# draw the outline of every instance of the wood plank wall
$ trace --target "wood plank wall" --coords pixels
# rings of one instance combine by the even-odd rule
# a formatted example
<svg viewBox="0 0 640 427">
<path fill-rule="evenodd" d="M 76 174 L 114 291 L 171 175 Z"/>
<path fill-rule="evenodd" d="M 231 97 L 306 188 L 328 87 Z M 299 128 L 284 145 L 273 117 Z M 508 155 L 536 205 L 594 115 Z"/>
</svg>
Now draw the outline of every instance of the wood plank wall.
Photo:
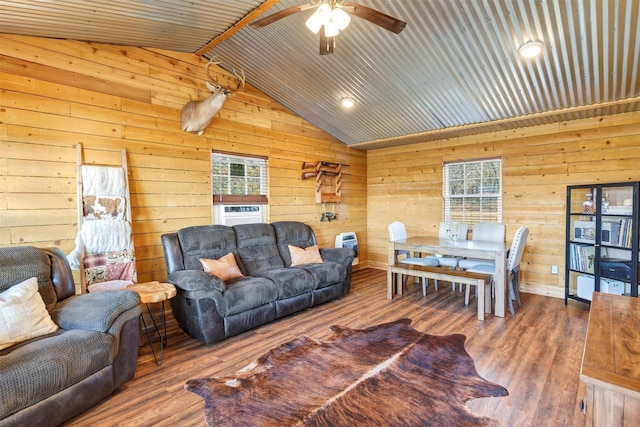
<svg viewBox="0 0 640 427">
<path fill-rule="evenodd" d="M 164 280 L 166 276 L 160 235 L 183 227 L 211 223 L 210 151 L 214 149 L 243 154 L 268 156 L 269 161 L 269 221 L 298 220 L 312 225 L 321 246 L 333 246 L 336 234 L 343 231 L 356 231 L 362 250 L 361 260 L 366 264 L 366 152 L 351 149 L 298 117 L 251 86 L 229 99 L 201 138 L 180 130 L 180 109 L 190 99 L 201 99 L 208 95 L 205 84 L 204 60 L 191 54 L 71 41 L 9 35 L 0 36 L 0 246 L 22 245 L 57 246 L 67 253 L 73 249 L 77 230 L 76 187 L 76 144 L 82 143 L 85 163 L 120 165 L 120 149 L 127 149 L 135 246 L 139 281 Z M 301 162 L 319 160 L 349 164 L 347 174 L 343 179 L 343 201 L 335 207 L 338 221 L 320 222 L 322 206 L 315 203 L 314 180 L 301 180 Z"/>
<path fill-rule="evenodd" d="M 187 100 L 206 97 L 204 60 L 191 54 L 0 34 L 0 246 L 27 244 L 60 247 L 67 253 L 72 250 L 77 228 L 75 144 L 83 143 L 85 162 L 118 165 L 120 148 L 127 148 L 131 182 L 134 235 L 140 281 L 163 280 L 166 275 L 159 235 L 185 226 L 211 223 L 209 157 L 211 149 L 268 156 L 270 180 L 270 221 L 296 219 L 312 225 L 322 246 L 331 246 L 337 232 L 356 231 L 360 246 L 360 266 L 386 267 L 387 224 L 397 219 L 406 223 L 410 233 L 434 233 L 442 215 L 442 162 L 500 156 L 503 160 L 504 220 L 509 241 L 518 225 L 527 224 L 531 232 L 523 262 L 523 290 L 561 297 L 563 292 L 565 187 L 570 184 L 640 180 L 640 113 L 631 113 L 363 152 L 348 148 L 251 87 L 229 99 L 202 138 L 179 131 L 179 110 Z M 322 206 L 314 203 L 313 180 L 300 180 L 300 162 L 317 160 L 347 163 L 349 175 L 343 179 L 343 203 L 336 206 L 338 221 L 319 222 Z M 559 275 L 550 275 L 550 265 L 560 266 Z"/>
<path fill-rule="evenodd" d="M 564 256 L 566 186 L 576 184 L 640 181 L 640 112 L 635 112 L 519 129 L 481 135 L 368 151 L 368 174 L 367 201 L 369 214 L 367 232 L 369 265 L 383 268 L 387 263 L 388 232 L 386 227 L 391 221 L 400 220 L 406 224 L 409 235 L 425 233 L 437 234 L 437 225 L 442 219 L 442 162 L 500 157 L 503 163 L 503 221 L 506 225 L 508 243 L 520 225 L 529 226 L 530 233 L 523 259 L 521 288 L 527 292 L 564 297 Z M 560 266 L 559 275 L 551 275 L 551 265 Z"/>
</svg>

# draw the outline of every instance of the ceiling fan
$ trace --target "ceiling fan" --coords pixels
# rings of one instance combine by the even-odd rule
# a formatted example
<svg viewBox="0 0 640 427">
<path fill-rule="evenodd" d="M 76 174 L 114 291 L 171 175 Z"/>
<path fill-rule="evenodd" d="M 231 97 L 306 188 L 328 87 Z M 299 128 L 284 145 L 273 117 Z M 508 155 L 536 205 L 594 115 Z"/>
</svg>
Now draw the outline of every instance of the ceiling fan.
<svg viewBox="0 0 640 427">
<path fill-rule="evenodd" d="M 312 9 L 317 9 L 306 22 L 306 26 L 315 33 L 320 35 L 320 55 L 325 55 L 333 53 L 335 46 L 335 38 L 341 30 L 345 29 L 353 16 L 366 20 L 396 34 L 400 33 L 406 27 L 406 22 L 400 20 L 373 9 L 355 3 L 338 0 L 312 0 L 308 3 L 290 7 L 277 12 L 251 23 L 249 27 L 260 28 L 296 13 Z"/>
</svg>

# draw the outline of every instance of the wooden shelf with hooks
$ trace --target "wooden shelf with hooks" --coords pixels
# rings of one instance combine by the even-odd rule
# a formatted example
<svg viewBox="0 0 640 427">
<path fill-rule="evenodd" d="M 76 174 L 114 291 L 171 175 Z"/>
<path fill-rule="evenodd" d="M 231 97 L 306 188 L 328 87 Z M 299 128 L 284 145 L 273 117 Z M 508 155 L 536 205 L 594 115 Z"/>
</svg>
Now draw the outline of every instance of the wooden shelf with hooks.
<svg viewBox="0 0 640 427">
<path fill-rule="evenodd" d="M 301 169 L 308 171 L 303 171 L 302 175 L 302 179 L 315 178 L 315 199 L 316 203 L 336 203 L 341 202 L 342 170 L 343 166 L 348 166 L 339 163 L 335 163 L 320 161 L 315 162 L 304 162 Z"/>
</svg>

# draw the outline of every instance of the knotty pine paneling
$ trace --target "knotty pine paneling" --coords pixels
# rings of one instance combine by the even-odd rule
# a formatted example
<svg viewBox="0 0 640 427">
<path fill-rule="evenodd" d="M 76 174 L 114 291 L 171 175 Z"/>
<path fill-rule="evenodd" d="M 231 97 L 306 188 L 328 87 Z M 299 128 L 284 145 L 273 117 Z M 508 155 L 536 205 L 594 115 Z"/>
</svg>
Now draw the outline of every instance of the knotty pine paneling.
<svg viewBox="0 0 640 427">
<path fill-rule="evenodd" d="M 367 210 L 368 265 L 382 268 L 387 264 L 388 242 L 387 225 L 396 219 L 406 223 L 408 234 L 435 233 L 442 218 L 442 163 L 449 161 L 497 157 L 502 158 L 503 172 L 503 220 L 507 228 L 507 240 L 509 244 L 516 229 L 522 225 L 529 226 L 530 233 L 523 259 L 521 288 L 526 291 L 559 297 L 564 297 L 565 217 L 566 186 L 574 184 L 614 182 L 640 180 L 640 112 L 616 115 L 431 142 L 400 147 L 379 149 L 368 151 L 367 164 Z M 551 265 L 559 265 L 560 275 L 550 275 Z"/>
<path fill-rule="evenodd" d="M 250 86 L 230 98 L 201 138 L 180 130 L 180 109 L 188 100 L 206 98 L 204 59 L 191 54 L 167 51 L 0 34 L 0 169 L 2 176 L 0 187 L 0 245 L 58 246 L 67 253 L 73 249 L 77 231 L 76 144 L 82 144 L 85 163 L 120 165 L 120 149 L 127 149 L 134 237 L 139 281 L 166 280 L 160 235 L 183 227 L 211 223 L 210 153 L 212 149 L 269 157 L 269 221 L 298 220 L 312 225 L 321 246 L 333 246 L 335 235 L 343 231 L 355 231 L 359 237 L 362 263 L 366 264 L 367 172 L 366 153 L 348 147 L 290 112 Z M 338 221 L 319 222 L 323 207 L 315 203 L 313 180 L 300 179 L 302 162 L 317 160 L 348 164 L 343 181 L 343 203 L 335 205 Z"/>
</svg>

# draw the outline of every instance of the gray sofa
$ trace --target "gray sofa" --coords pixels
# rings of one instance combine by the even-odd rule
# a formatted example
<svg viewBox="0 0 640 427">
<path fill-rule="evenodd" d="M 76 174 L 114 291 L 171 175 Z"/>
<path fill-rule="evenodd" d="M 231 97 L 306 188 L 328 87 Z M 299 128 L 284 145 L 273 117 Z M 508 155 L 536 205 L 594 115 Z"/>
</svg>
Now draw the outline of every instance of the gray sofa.
<svg viewBox="0 0 640 427">
<path fill-rule="evenodd" d="M 316 244 L 315 234 L 309 226 L 301 222 L 284 221 L 268 224 L 244 224 L 231 227 L 219 225 L 197 226 L 182 229 L 175 233 L 161 235 L 169 281 L 176 286 L 177 296 L 171 300 L 173 314 L 184 331 L 208 345 L 282 317 L 343 296 L 349 293 L 354 252 L 346 248 L 321 248 L 320 252 L 323 262 L 292 267 L 288 245 L 306 248 Z M 226 282 L 204 271 L 199 258 L 217 259 L 232 252 L 243 276 Z"/>
<path fill-rule="evenodd" d="M 60 328 L 55 332 L 28 340 L 0 350 L 0 426 L 56 426 L 90 408 L 134 376 L 137 362 L 138 350 L 140 299 L 136 293 L 129 291 L 118 291 L 75 295 L 75 286 L 70 268 L 64 253 L 57 248 L 43 249 L 27 246 L 0 248 L 0 293 L 32 277 L 37 277 L 38 290 L 53 321 Z"/>
</svg>

